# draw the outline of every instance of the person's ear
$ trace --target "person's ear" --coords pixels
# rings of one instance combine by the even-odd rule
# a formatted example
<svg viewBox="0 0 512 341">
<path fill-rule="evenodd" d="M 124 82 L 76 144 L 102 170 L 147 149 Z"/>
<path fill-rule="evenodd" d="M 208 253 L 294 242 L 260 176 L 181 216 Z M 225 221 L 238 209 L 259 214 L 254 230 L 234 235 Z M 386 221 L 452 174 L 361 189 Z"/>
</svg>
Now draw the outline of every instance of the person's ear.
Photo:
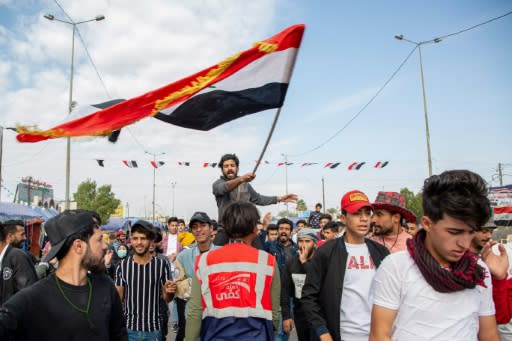
<svg viewBox="0 0 512 341">
<path fill-rule="evenodd" d="M 431 228 L 433 223 L 431 219 L 427 216 L 422 216 L 421 221 L 423 228 L 428 232 Z"/>
</svg>

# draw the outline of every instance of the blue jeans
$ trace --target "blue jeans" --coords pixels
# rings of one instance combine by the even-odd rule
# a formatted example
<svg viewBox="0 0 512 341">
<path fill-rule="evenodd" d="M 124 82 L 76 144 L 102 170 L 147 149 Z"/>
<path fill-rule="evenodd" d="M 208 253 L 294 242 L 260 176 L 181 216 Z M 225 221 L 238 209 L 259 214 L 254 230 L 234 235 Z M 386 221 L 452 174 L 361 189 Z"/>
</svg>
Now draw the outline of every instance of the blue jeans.
<svg viewBox="0 0 512 341">
<path fill-rule="evenodd" d="M 162 336 L 161 334 L 161 330 L 153 331 L 154 332 L 137 331 L 128 329 L 128 340 L 131 341 L 161 341 Z"/>
</svg>

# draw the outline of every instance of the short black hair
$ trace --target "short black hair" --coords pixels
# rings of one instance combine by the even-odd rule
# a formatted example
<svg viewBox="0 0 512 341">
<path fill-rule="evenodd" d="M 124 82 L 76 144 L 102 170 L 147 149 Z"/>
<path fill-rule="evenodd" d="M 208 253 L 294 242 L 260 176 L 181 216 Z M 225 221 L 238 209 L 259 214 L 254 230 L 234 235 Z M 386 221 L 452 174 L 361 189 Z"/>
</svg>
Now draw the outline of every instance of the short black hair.
<svg viewBox="0 0 512 341">
<path fill-rule="evenodd" d="M 223 167 L 223 163 L 228 160 L 233 160 L 238 168 L 239 166 L 239 160 L 235 153 L 231 154 L 226 154 L 221 157 L 219 164 L 219 168 L 221 168 Z"/>
<path fill-rule="evenodd" d="M 12 233 L 16 232 L 17 226 L 20 226 L 25 227 L 24 221 L 20 220 L 8 220 L 0 224 L 0 241 L 4 242 L 9 234 Z"/>
<path fill-rule="evenodd" d="M 315 208 L 318 207 L 322 208 L 322 204 L 321 203 L 317 203 L 315 206 Z"/>
<path fill-rule="evenodd" d="M 442 219 L 444 215 L 459 220 L 476 229 L 484 225 L 489 219 L 491 215 L 491 209 L 490 202 L 487 196 L 488 192 L 486 183 L 481 176 L 468 170 L 451 170 L 443 172 L 439 175 L 434 175 L 426 179 L 423 186 L 422 203 L 425 216 L 428 216 L 434 223 Z"/>
<path fill-rule="evenodd" d="M 290 219 L 286 218 L 282 218 L 277 221 L 277 226 L 279 230 L 280 225 L 285 224 L 286 224 L 290 225 L 290 229 L 293 230 L 294 225 L 292 221 Z"/>
<path fill-rule="evenodd" d="M 222 218 L 223 227 L 229 239 L 243 238 L 251 234 L 255 229 L 260 216 L 255 205 L 249 202 L 233 202 L 225 208 Z"/>
<path fill-rule="evenodd" d="M 301 219 L 299 220 L 295 223 L 296 226 L 300 224 L 301 223 L 305 225 L 307 225 L 307 222 L 305 220 Z"/>
<path fill-rule="evenodd" d="M 172 222 L 176 222 L 178 223 L 179 221 L 177 217 L 174 216 L 169 218 L 168 217 L 167 224 L 168 225 Z"/>
<path fill-rule="evenodd" d="M 267 227 L 267 232 L 271 230 L 273 230 L 277 231 L 278 229 L 277 225 L 275 224 L 269 224 Z"/>
<path fill-rule="evenodd" d="M 181 224 L 185 225 L 185 223 L 184 219 L 181 219 L 181 218 L 177 220 L 178 224 L 183 223 Z"/>
<path fill-rule="evenodd" d="M 320 216 L 319 220 L 326 219 L 328 219 L 330 223 L 331 220 L 332 222 L 332 216 L 329 214 L 324 214 L 320 215 Z"/>
<path fill-rule="evenodd" d="M 156 228 L 150 223 L 146 221 L 140 220 L 139 220 L 132 225 L 131 230 L 131 236 L 135 232 L 141 233 L 145 235 L 147 239 L 151 240 L 151 241 L 155 240 L 156 236 L 155 230 Z"/>
<path fill-rule="evenodd" d="M 339 230 L 339 226 L 336 222 L 330 221 L 328 223 L 323 226 L 322 230 L 331 230 L 333 232 L 337 233 Z"/>
</svg>

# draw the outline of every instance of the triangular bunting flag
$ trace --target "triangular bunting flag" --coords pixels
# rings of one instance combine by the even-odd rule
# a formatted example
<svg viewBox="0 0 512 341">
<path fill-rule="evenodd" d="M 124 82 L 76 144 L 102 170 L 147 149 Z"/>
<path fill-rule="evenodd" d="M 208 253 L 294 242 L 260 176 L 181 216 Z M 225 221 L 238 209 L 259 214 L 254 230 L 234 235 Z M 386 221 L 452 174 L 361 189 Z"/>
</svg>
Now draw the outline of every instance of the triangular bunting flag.
<svg viewBox="0 0 512 341">
<path fill-rule="evenodd" d="M 151 165 L 155 168 L 157 168 L 162 166 L 166 163 L 162 161 L 152 161 L 154 160 L 150 161 Z"/>
<path fill-rule="evenodd" d="M 123 162 L 127 167 L 132 168 L 137 168 L 138 166 L 137 162 L 132 160 L 128 161 L 130 160 L 123 160 Z"/>
<path fill-rule="evenodd" d="M 332 164 L 330 167 L 330 169 L 333 169 L 339 166 L 340 164 L 340 162 L 339 162 Z"/>
<path fill-rule="evenodd" d="M 96 159 L 97 162 L 100 167 L 104 167 L 104 160 Z"/>
</svg>

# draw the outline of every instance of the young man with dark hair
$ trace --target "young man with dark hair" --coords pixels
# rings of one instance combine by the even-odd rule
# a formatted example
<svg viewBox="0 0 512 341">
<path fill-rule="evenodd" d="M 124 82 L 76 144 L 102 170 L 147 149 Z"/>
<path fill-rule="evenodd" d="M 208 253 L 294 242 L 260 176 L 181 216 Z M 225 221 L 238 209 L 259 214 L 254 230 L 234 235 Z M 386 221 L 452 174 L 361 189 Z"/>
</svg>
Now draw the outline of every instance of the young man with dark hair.
<svg viewBox="0 0 512 341">
<path fill-rule="evenodd" d="M 83 210 L 71 210 L 62 213 L 48 220 L 44 226 L 53 247 L 45 258 L 45 262 L 55 257 L 60 261 L 56 271 L 28 288 L 19 292 L 5 303 L 0 310 L 0 340 L 8 340 L 12 339 L 29 341 L 44 340 L 75 340 L 79 341 L 102 340 L 128 340 L 126 328 L 123 318 L 121 301 L 109 277 L 105 274 L 104 257 L 107 250 L 95 213 Z"/>
<path fill-rule="evenodd" d="M 370 227 L 372 207 L 366 195 L 362 191 L 354 190 L 345 194 L 341 199 L 342 220 L 346 227 L 343 237 L 328 241 L 321 247 L 317 251 L 311 262 L 302 292 L 302 298 L 301 302 L 307 317 L 318 337 L 323 341 L 339 340 L 360 341 L 367 341 L 370 329 L 370 321 L 371 305 L 370 290 L 373 277 L 381 262 L 389 253 L 385 247 L 365 237 Z"/>
<path fill-rule="evenodd" d="M 291 233 L 293 229 L 293 222 L 287 218 L 282 218 L 277 221 L 278 238 L 276 240 L 264 243 L 264 250 L 270 253 L 275 256 L 279 267 L 280 272 L 284 272 L 284 267 L 286 262 L 297 254 L 297 245 L 292 241 L 291 237 Z"/>
<path fill-rule="evenodd" d="M 475 231 L 485 224 L 490 217 L 491 209 L 485 181 L 478 175 L 466 170 L 453 170 L 432 176 L 425 180 L 423 191 L 423 206 L 424 214 L 421 221 L 423 227 L 414 238 L 407 241 L 407 251 L 395 253 L 385 259 L 378 271 L 373 284 L 374 296 L 370 340 L 432 340 L 436 339 L 470 341 L 478 340 L 493 341 L 499 340 L 494 314 L 495 310 L 492 297 L 492 286 L 487 267 L 469 249 Z"/>
<path fill-rule="evenodd" d="M 186 325 L 185 310 L 187 302 L 190 297 L 190 284 L 194 275 L 194 267 L 197 257 L 202 254 L 216 248 L 212 241 L 213 225 L 208 215 L 204 212 L 195 212 L 192 216 L 189 223 L 189 227 L 195 238 L 196 242 L 193 247 L 183 250 L 178 256 L 175 264 L 180 276 L 174 279 L 177 281 L 177 290 L 175 300 L 178 312 L 178 329 L 176 335 L 175 341 L 182 341 L 185 336 L 185 327 Z"/>
<path fill-rule="evenodd" d="M 413 212 L 406 208 L 406 204 L 405 197 L 396 192 L 379 192 L 373 205 L 375 212 L 371 219 L 374 233 L 371 239 L 387 247 L 391 253 L 406 250 L 406 241 L 412 236 L 404 230 L 403 226 L 407 222 L 411 223 L 416 222 L 416 216 Z"/>
<path fill-rule="evenodd" d="M 24 288 L 29 286 L 37 281 L 37 277 L 33 262 L 27 254 L 18 248 L 22 241 L 26 239 L 22 220 L 11 220 L 0 224 L 0 306 L 17 292 Z"/>
<path fill-rule="evenodd" d="M 291 239 L 291 235 L 293 228 L 293 222 L 287 218 L 282 218 L 277 221 L 278 237 L 276 240 L 264 243 L 264 250 L 276 257 L 277 265 L 278 263 L 280 273 L 284 273 L 285 264 L 296 256 L 297 252 L 297 244 Z M 288 339 L 288 335 L 284 332 L 282 323 L 280 323 L 278 334 L 280 341 L 285 341 Z"/>
<path fill-rule="evenodd" d="M 299 341 L 313 341 L 317 339 L 307 318 L 301 303 L 301 297 L 302 289 L 310 262 L 315 253 L 318 239 L 315 229 L 303 228 L 297 233 L 298 245 L 298 254 L 293 258 L 287 262 L 281 277 L 282 281 L 281 286 L 281 307 L 283 322 L 283 331 L 288 335 L 295 326 Z M 293 313 L 292 315 L 291 302 L 293 302 Z"/>
<path fill-rule="evenodd" d="M 177 285 L 171 281 L 171 270 L 168 262 L 160 257 L 153 257 L 149 251 L 150 246 L 156 236 L 154 226 L 148 222 L 140 220 L 131 226 L 131 244 L 135 254 L 122 260 L 117 267 L 115 281 L 116 288 L 123 303 L 128 332 L 130 340 L 137 340 L 146 341 L 161 340 L 162 334 L 162 328 L 160 318 L 160 296 L 168 303 L 173 297 Z"/>
<path fill-rule="evenodd" d="M 322 231 L 323 228 L 327 223 L 332 221 L 332 216 L 329 214 L 321 214 L 319 220 L 319 227 Z"/>
<path fill-rule="evenodd" d="M 337 224 L 334 221 L 330 221 L 322 227 L 322 234 L 324 238 L 326 241 L 331 240 L 332 240 L 338 237 L 338 232 L 339 228 Z"/>
<path fill-rule="evenodd" d="M 255 249 L 251 245 L 257 234 L 256 224 L 260 217 L 255 205 L 247 202 L 236 202 L 226 207 L 223 218 L 223 225 L 230 242 L 217 249 L 202 254 L 197 258 L 193 280 L 191 298 L 187 305 L 189 309 L 186 328 L 186 341 L 205 340 L 272 341 L 278 324 L 280 307 L 279 303 L 280 287 L 279 271 L 273 256 L 264 251 Z"/>
<path fill-rule="evenodd" d="M 315 211 L 312 211 L 308 219 L 308 224 L 311 228 L 315 228 L 316 229 L 320 228 L 320 216 L 322 215 L 321 211 L 322 207 L 322 204 L 318 203 L 315 206 Z"/>
<path fill-rule="evenodd" d="M 178 239 L 178 235 L 179 219 L 176 217 L 170 217 L 167 222 L 167 233 L 163 238 L 161 247 L 162 249 L 162 253 L 167 256 L 170 262 L 174 262 L 178 253 L 182 250 Z"/>
<path fill-rule="evenodd" d="M 298 199 L 296 194 L 289 194 L 278 196 L 265 196 L 261 195 L 254 190 L 250 183 L 255 179 L 256 174 L 252 172 L 247 173 L 243 175 L 238 176 L 239 166 L 239 158 L 234 154 L 226 154 L 220 159 L 219 166 L 222 172 L 222 176 L 212 184 L 212 188 L 218 207 L 218 215 L 219 221 L 223 224 L 222 218 L 224 209 L 227 205 L 233 202 L 242 201 L 250 202 L 257 205 L 271 205 L 280 202 L 294 202 Z"/>
<path fill-rule="evenodd" d="M 270 224 L 267 226 L 266 237 L 266 242 L 270 242 L 275 241 L 277 240 L 279 235 L 278 228 L 276 224 Z"/>
</svg>

